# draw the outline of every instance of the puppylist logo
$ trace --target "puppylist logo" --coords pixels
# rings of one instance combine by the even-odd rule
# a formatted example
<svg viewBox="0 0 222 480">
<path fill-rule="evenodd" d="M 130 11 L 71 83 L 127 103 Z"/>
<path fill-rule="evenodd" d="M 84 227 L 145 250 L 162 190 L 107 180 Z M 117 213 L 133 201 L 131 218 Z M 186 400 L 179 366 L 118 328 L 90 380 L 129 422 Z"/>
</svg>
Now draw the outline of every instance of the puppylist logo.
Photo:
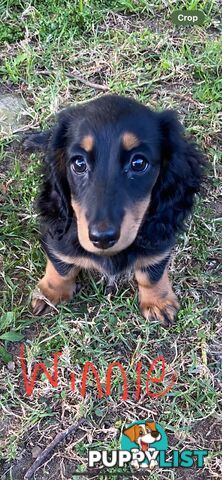
<svg viewBox="0 0 222 480">
<path fill-rule="evenodd" d="M 196 468 L 203 468 L 204 464 L 204 459 L 208 454 L 208 450 L 193 450 L 185 449 L 181 451 L 177 450 L 173 450 L 170 455 L 167 455 L 168 445 L 168 440 L 167 435 L 163 428 L 158 424 L 148 419 L 142 421 L 138 421 L 131 424 L 124 429 L 120 438 L 120 450 L 104 451 L 90 450 L 88 453 L 88 466 L 97 468 L 102 466 L 106 468 L 123 467 L 130 465 L 136 469 L 171 468 L 190 468 L 196 466 Z"/>
</svg>

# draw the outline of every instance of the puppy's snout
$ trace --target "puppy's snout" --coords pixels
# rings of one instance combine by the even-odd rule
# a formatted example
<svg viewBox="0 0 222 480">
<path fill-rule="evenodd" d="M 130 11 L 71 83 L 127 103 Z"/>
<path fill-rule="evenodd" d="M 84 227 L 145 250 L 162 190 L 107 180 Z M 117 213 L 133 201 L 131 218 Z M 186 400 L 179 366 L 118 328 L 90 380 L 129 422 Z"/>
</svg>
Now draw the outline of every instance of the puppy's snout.
<svg viewBox="0 0 222 480">
<path fill-rule="evenodd" d="M 159 432 L 157 431 L 151 431 L 151 435 L 155 438 L 157 438 L 159 436 Z"/>
<path fill-rule="evenodd" d="M 112 225 L 100 224 L 92 224 L 89 228 L 89 237 L 93 244 L 97 247 L 102 249 L 106 249 L 112 247 L 118 240 L 120 235 L 120 231 L 116 227 Z"/>
</svg>

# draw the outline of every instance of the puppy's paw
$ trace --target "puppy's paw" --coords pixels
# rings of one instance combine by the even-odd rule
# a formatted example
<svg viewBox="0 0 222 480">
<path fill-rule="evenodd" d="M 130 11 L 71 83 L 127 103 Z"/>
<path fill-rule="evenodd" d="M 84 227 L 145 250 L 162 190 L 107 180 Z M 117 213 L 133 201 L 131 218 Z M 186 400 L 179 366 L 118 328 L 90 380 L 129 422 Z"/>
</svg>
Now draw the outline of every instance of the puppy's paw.
<svg viewBox="0 0 222 480">
<path fill-rule="evenodd" d="M 165 327 L 170 327 L 173 323 L 174 319 L 179 308 L 179 304 L 177 300 L 176 296 L 174 296 L 164 301 L 160 301 L 155 304 L 151 302 L 145 302 L 143 301 L 140 305 L 141 312 L 145 319 L 153 321 L 158 321 Z"/>
<path fill-rule="evenodd" d="M 72 299 L 75 288 L 75 285 L 69 286 L 71 285 L 61 285 L 59 288 L 55 287 L 43 278 L 38 284 L 32 295 L 32 307 L 34 315 L 40 315 L 47 312 L 51 309 L 58 310 L 54 307 L 59 303 L 64 302 L 68 302 Z"/>
<path fill-rule="evenodd" d="M 52 309 L 56 309 L 54 304 L 45 296 L 38 286 L 37 286 L 33 292 L 32 295 L 32 306 L 33 314 L 36 315 L 46 314 L 48 312 Z"/>
</svg>

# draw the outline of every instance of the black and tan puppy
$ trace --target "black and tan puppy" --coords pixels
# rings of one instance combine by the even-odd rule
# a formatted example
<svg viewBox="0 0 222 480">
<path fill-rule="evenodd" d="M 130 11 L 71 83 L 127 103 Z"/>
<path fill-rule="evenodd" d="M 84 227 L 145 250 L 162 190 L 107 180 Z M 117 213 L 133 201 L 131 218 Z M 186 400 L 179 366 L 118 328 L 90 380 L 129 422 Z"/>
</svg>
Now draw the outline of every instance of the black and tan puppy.
<svg viewBox="0 0 222 480">
<path fill-rule="evenodd" d="M 45 275 L 38 284 L 41 295 L 33 295 L 32 305 L 35 314 L 41 314 L 46 306 L 44 297 L 54 304 L 72 299 L 76 277 L 81 268 L 97 270 L 110 277 L 132 269 L 138 282 L 140 306 L 143 315 L 148 319 L 158 319 L 163 325 L 169 325 L 173 320 L 179 306 L 168 277 L 167 268 L 177 232 L 183 228 L 185 219 L 191 210 L 195 194 L 199 189 L 200 184 L 202 159 L 195 146 L 186 139 L 181 125 L 172 111 L 157 113 L 131 99 L 118 96 L 104 96 L 79 106 L 68 108 L 60 113 L 55 127 L 48 131 L 31 135 L 25 141 L 26 148 L 46 150 L 44 185 L 39 200 L 39 207 L 41 215 L 42 244 L 47 256 L 47 263 Z"/>
</svg>

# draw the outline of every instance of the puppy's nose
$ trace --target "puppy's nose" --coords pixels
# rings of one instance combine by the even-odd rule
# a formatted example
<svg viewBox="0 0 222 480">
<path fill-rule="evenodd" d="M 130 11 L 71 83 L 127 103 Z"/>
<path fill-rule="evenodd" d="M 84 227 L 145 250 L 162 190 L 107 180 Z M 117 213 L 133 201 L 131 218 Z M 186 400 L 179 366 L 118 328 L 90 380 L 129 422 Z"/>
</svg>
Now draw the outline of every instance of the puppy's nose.
<svg viewBox="0 0 222 480">
<path fill-rule="evenodd" d="M 120 235 L 118 229 L 112 225 L 96 224 L 94 224 L 90 226 L 89 231 L 89 237 L 93 244 L 97 247 L 102 249 L 106 249 L 112 247 L 118 240 Z"/>
<path fill-rule="evenodd" d="M 157 438 L 159 436 L 159 432 L 157 431 L 151 431 L 151 435 L 155 438 Z"/>
</svg>

